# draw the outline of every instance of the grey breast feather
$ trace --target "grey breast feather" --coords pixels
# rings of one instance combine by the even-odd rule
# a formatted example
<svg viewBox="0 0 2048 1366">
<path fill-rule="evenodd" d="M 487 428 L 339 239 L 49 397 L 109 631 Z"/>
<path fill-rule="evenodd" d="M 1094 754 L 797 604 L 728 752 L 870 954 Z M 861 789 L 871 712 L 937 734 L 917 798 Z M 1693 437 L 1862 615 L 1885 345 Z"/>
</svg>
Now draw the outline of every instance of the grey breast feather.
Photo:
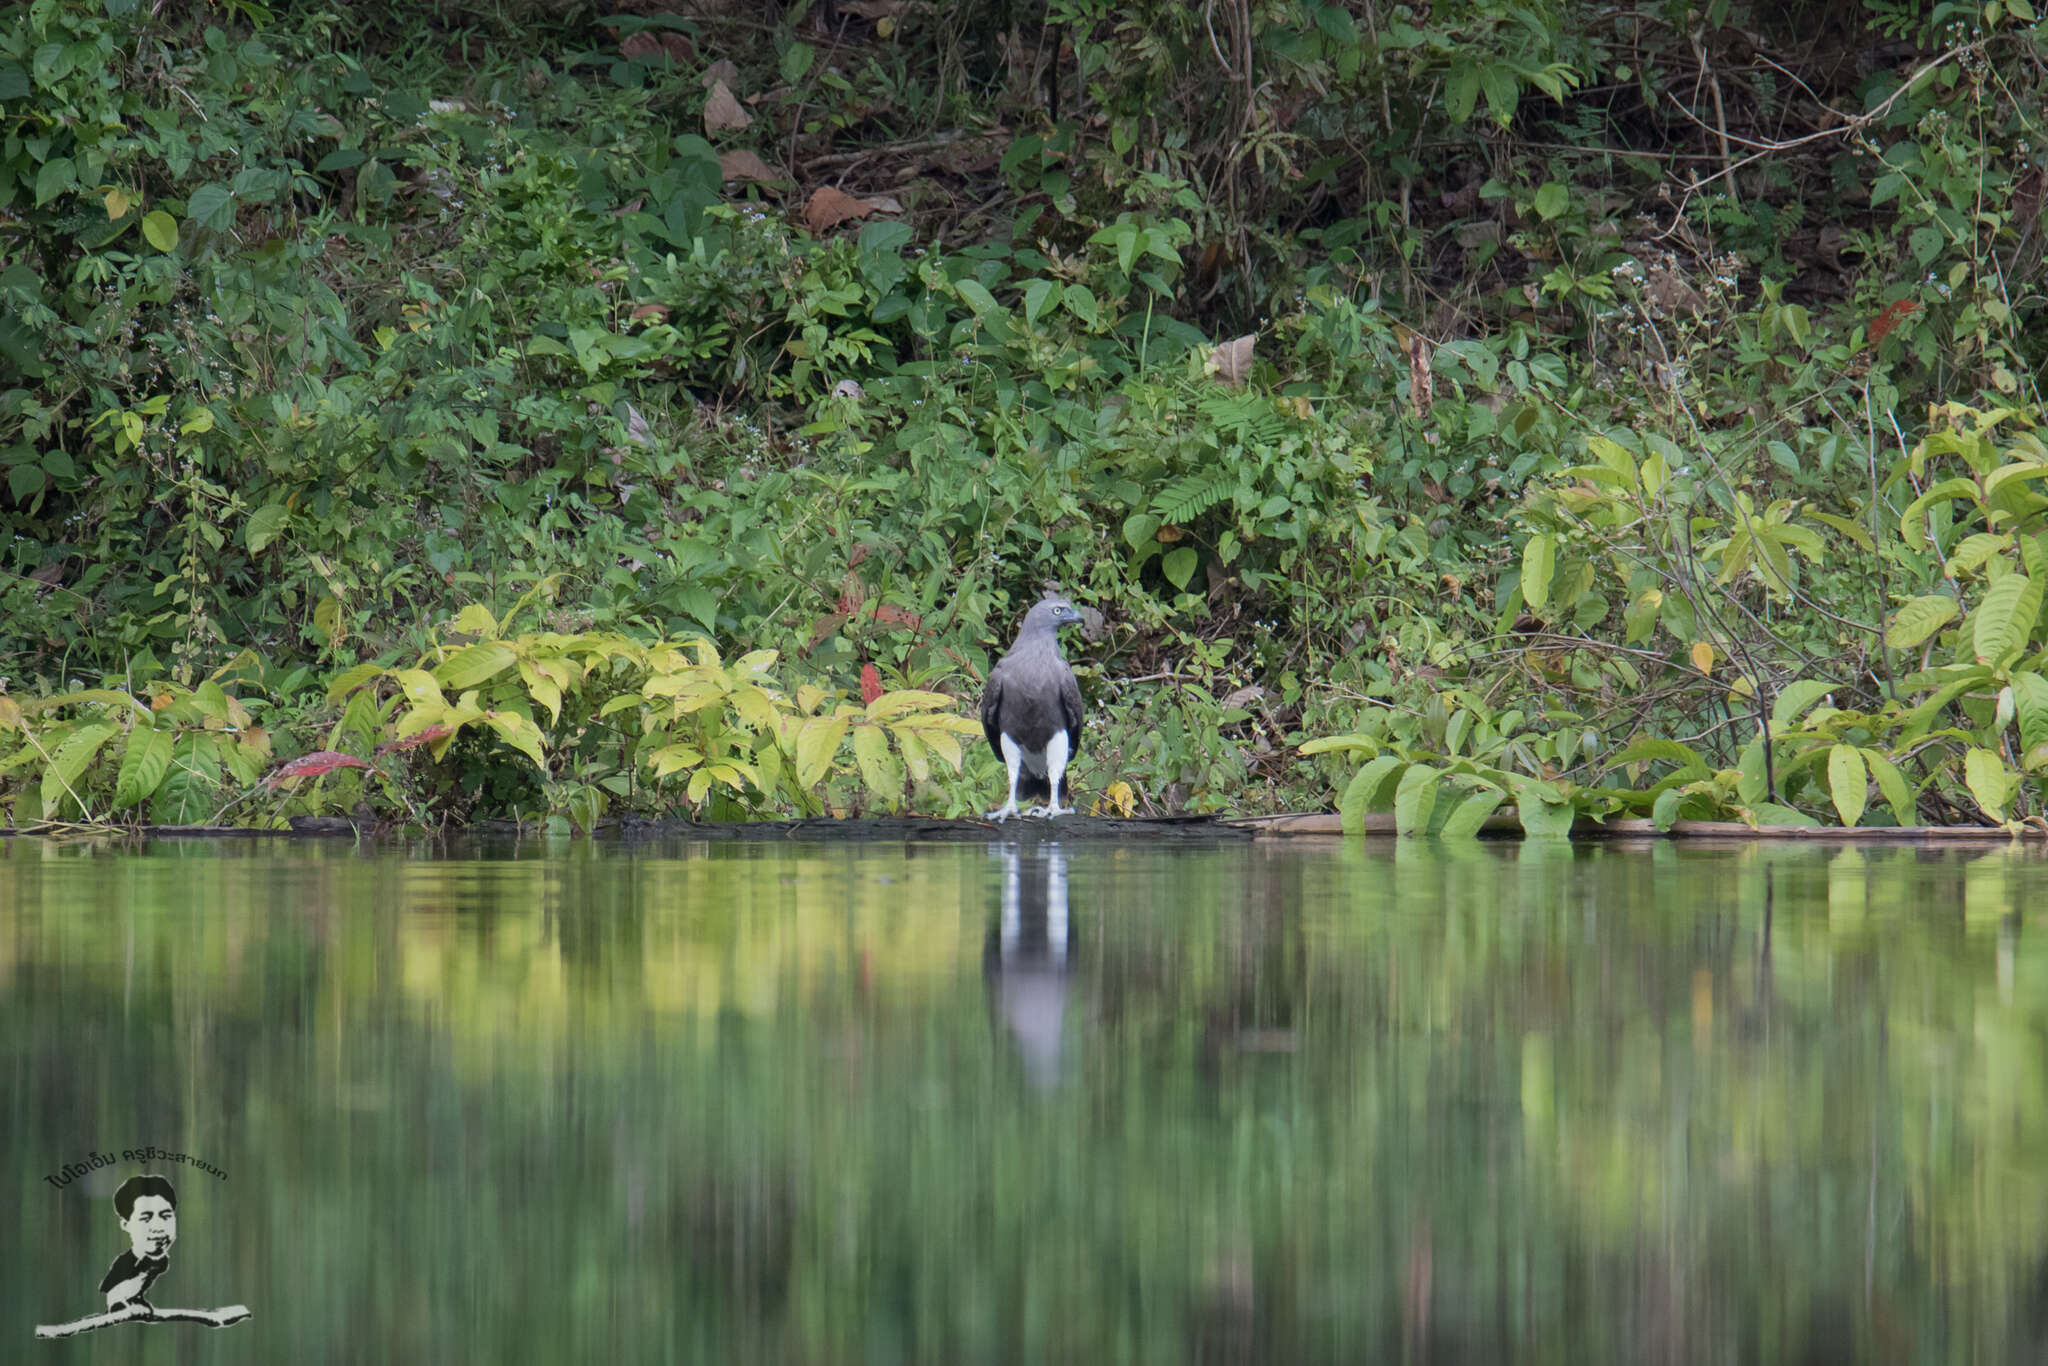
<svg viewBox="0 0 2048 1366">
<path fill-rule="evenodd" d="M 1056 732 L 1067 732 L 1070 756 L 1078 751 L 1082 705 L 1081 694 L 1073 672 L 1060 655 L 1054 635 L 1023 639 L 991 669 L 980 712 L 984 731 L 992 750 L 1001 758 L 1001 737 L 1007 733 L 1026 754 L 1042 755 Z"/>
</svg>

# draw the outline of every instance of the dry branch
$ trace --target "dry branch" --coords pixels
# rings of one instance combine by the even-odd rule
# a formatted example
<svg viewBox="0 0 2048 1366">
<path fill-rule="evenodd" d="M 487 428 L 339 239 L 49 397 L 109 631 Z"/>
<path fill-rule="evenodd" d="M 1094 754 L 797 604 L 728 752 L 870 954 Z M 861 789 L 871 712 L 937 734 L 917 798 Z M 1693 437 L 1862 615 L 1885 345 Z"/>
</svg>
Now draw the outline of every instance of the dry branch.
<svg viewBox="0 0 2048 1366">
<path fill-rule="evenodd" d="M 36 1326 L 35 1338 L 48 1340 L 67 1337 L 104 1327 L 126 1322 L 154 1323 L 175 1322 L 195 1322 L 219 1329 L 251 1318 L 251 1312 L 245 1305 L 235 1305 L 213 1310 L 174 1308 L 159 1309 L 136 1302 L 131 1302 L 118 1309 L 60 1324 Z"/>
</svg>

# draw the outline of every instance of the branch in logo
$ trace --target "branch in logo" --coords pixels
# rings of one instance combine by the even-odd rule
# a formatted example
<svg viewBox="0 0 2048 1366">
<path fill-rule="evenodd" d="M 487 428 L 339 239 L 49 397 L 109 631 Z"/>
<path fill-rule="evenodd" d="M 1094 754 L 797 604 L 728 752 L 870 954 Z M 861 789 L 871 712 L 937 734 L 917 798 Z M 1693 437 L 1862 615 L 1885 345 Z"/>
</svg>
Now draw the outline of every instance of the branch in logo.
<svg viewBox="0 0 2048 1366">
<path fill-rule="evenodd" d="M 117 1256 L 98 1287 L 106 1297 L 107 1311 L 62 1324 L 37 1326 L 35 1336 L 40 1339 L 63 1338 L 124 1322 L 196 1322 L 219 1328 L 250 1318 L 247 1306 L 235 1305 L 213 1310 L 155 1307 L 145 1295 L 168 1268 L 170 1251 L 177 1237 L 177 1196 L 171 1181 L 158 1174 L 131 1175 L 116 1191 L 113 1200 L 117 1217 L 131 1246 Z"/>
</svg>

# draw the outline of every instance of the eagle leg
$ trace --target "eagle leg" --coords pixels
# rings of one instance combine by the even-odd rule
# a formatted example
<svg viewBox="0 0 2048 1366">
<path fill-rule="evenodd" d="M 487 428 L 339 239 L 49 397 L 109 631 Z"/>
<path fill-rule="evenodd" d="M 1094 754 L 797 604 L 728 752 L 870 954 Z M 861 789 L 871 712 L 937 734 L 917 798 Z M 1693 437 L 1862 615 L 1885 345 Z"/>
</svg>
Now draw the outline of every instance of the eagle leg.
<svg viewBox="0 0 2048 1366">
<path fill-rule="evenodd" d="M 1072 808 L 1066 808 L 1059 805 L 1064 774 L 1069 758 L 1069 742 L 1065 731 L 1056 732 L 1047 746 L 1046 752 L 1050 799 L 1045 806 L 1034 808 L 1030 814 L 1048 818 L 1073 813 Z"/>
<path fill-rule="evenodd" d="M 1017 791 L 1022 761 L 1022 750 L 1009 735 L 1005 734 L 1000 737 L 1001 748 L 1008 770 L 1008 795 L 1006 803 L 997 810 L 987 813 L 987 818 L 999 822 L 1018 814 Z"/>
</svg>

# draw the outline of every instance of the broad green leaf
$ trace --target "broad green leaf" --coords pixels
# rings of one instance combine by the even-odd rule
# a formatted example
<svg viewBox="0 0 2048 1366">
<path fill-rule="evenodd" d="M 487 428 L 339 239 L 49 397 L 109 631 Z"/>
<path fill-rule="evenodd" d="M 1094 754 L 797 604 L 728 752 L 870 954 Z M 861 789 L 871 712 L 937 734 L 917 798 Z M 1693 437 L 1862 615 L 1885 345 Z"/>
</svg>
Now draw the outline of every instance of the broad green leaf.
<svg viewBox="0 0 2048 1366">
<path fill-rule="evenodd" d="M 1027 326 L 1034 325 L 1042 312 L 1049 304 L 1057 302 L 1061 293 L 1060 284 L 1056 281 L 1039 276 L 1026 285 L 1023 292 L 1023 306 Z"/>
<path fill-rule="evenodd" d="M 1412 763 L 1400 779 L 1395 795 L 1394 810 L 1397 835 L 1408 836 L 1427 833 L 1442 778 L 1441 772 L 1426 765 Z"/>
<path fill-rule="evenodd" d="M 1092 291 L 1081 285 L 1071 284 L 1064 287 L 1062 297 L 1063 306 L 1077 318 L 1092 329 L 1100 324 L 1097 303 Z"/>
<path fill-rule="evenodd" d="M 1183 546 L 1168 553 L 1161 562 L 1162 571 L 1177 589 L 1185 591 L 1199 562 L 1198 552 L 1191 547 Z"/>
<path fill-rule="evenodd" d="M 1994 581 L 1988 586 L 1974 615 L 1974 650 L 1979 663 L 1995 665 L 2026 646 L 2038 621 L 2042 602 L 2042 590 L 2039 583 L 2025 575 L 2015 572 Z"/>
<path fill-rule="evenodd" d="M 1754 825 L 1803 828 L 1817 828 L 1822 824 L 1818 819 L 1797 809 L 1777 802 L 1765 801 L 1755 805 L 1748 813 Z"/>
<path fill-rule="evenodd" d="M 1760 737 L 1744 748 L 1738 764 L 1739 777 L 1736 789 L 1738 798 L 1746 805 L 1754 806 L 1771 798 L 1767 783 L 1768 773 L 1766 768 L 1763 742 Z"/>
<path fill-rule="evenodd" d="M 329 704 L 338 702 L 350 692 L 386 672 L 382 666 L 374 663 L 365 663 L 354 666 L 337 676 L 328 686 L 325 697 Z"/>
<path fill-rule="evenodd" d="M 35 181 L 35 204 L 39 207 L 72 188 L 76 179 L 73 158 L 60 156 L 44 162 L 38 170 Z"/>
<path fill-rule="evenodd" d="M 1577 814 L 1575 804 L 1561 793 L 1557 784 L 1525 778 L 1516 791 L 1516 811 L 1526 838 L 1568 838 Z"/>
<path fill-rule="evenodd" d="M 1856 827 L 1867 803 L 1869 780 L 1863 755 L 1857 747 L 1845 744 L 1836 744 L 1831 747 L 1828 760 L 1828 777 L 1831 799 L 1845 827 Z"/>
<path fill-rule="evenodd" d="M 1486 820 L 1501 804 L 1506 794 L 1498 789 L 1483 789 L 1472 793 L 1459 802 L 1444 821 L 1438 832 L 1443 838 L 1472 838 L 1479 833 Z"/>
<path fill-rule="evenodd" d="M 1859 523 L 1837 515 L 1819 512 L 1807 511 L 1803 515 L 1832 529 L 1850 539 L 1853 544 L 1867 552 L 1875 552 L 1875 543 L 1869 530 Z"/>
<path fill-rule="evenodd" d="M 961 298 L 979 319 L 986 320 L 989 316 L 1001 314 L 1005 311 L 987 288 L 972 279 L 961 279 L 955 286 Z"/>
<path fill-rule="evenodd" d="M 2019 775 L 2012 773 L 1998 752 L 1974 746 L 1965 753 L 1965 781 L 1972 795 L 1986 814 L 2001 822 L 2007 819 L 2006 805 L 2020 781 Z"/>
<path fill-rule="evenodd" d="M 1335 751 L 1360 751 L 1370 755 L 1377 755 L 1382 747 L 1379 741 L 1370 736 L 1360 733 L 1322 737 L 1307 741 L 1298 747 L 1298 752 L 1304 755 L 1312 755 Z"/>
<path fill-rule="evenodd" d="M 1630 644 L 1636 644 L 1648 639 L 1654 632 L 1665 596 L 1660 590 L 1650 589 L 1638 596 L 1624 611 L 1625 641 Z"/>
<path fill-rule="evenodd" d="M 1339 802 L 1340 823 L 1345 834 L 1364 834 L 1364 816 L 1383 807 L 1382 794 L 1391 776 L 1406 767 L 1407 761 L 1393 755 L 1381 755 L 1363 765 L 1348 784 Z"/>
<path fill-rule="evenodd" d="M 1773 705 L 1772 726 L 1774 733 L 1785 731 L 1816 702 L 1831 692 L 1836 685 L 1828 681 L 1807 679 L 1793 682 L 1781 689 Z"/>
<path fill-rule="evenodd" d="M 42 819 L 49 820 L 55 816 L 65 796 L 74 793 L 84 772 L 98 752 L 121 728 L 113 723 L 95 723 L 78 726 L 57 746 L 45 771 L 41 785 Z M 90 812 L 81 800 L 81 813 L 90 818 Z"/>
<path fill-rule="evenodd" d="M 1570 207 L 1570 193 L 1566 186 L 1558 182 L 1552 181 L 1544 184 L 1535 194 L 1533 204 L 1540 217 L 1545 221 L 1557 218 Z"/>
<path fill-rule="evenodd" d="M 1521 586 L 1524 600 L 1532 610 L 1540 611 L 1547 602 L 1555 566 L 1555 541 L 1549 533 L 1536 533 L 1525 543 L 1522 560 Z"/>
<path fill-rule="evenodd" d="M 251 554 L 259 554 L 277 539 L 284 527 L 289 515 L 287 508 L 280 503 L 270 503 L 251 513 L 245 524 L 245 541 Z"/>
<path fill-rule="evenodd" d="M 2015 715 L 2019 725 L 2022 748 L 2028 750 L 2041 743 L 2048 742 L 2048 679 L 2035 672 L 2023 671 L 2012 674 L 2011 685 Z"/>
<path fill-rule="evenodd" d="M 1660 793 L 1653 804 L 1652 819 L 1658 830 L 1669 831 L 1679 818 L 1685 795 L 1678 787 L 1671 787 Z"/>
<path fill-rule="evenodd" d="M 170 252 L 177 246 L 179 237 L 177 222 L 172 215 L 162 210 L 154 210 L 143 217 L 141 224 L 142 234 L 149 245 L 161 252 Z"/>
<path fill-rule="evenodd" d="M 1901 533 L 1910 544 L 1917 547 L 1925 543 L 1925 526 L 1919 519 L 1921 514 L 1936 503 L 1964 498 L 1974 501 L 1979 491 L 1975 481 L 1965 477 L 1954 477 L 1937 483 L 1913 500 L 1901 515 Z"/>
<path fill-rule="evenodd" d="M 1945 572 L 1951 576 L 1978 571 L 1994 555 L 2010 546 L 2010 536 L 1985 532 L 1974 534 L 1966 538 L 1957 546 L 1947 562 Z"/>
<path fill-rule="evenodd" d="M 168 730 L 138 725 L 130 731 L 117 778 L 113 804 L 116 809 L 126 809 L 154 794 L 169 768 L 174 748 L 174 737 Z"/>
<path fill-rule="evenodd" d="M 1705 762 L 1698 753 L 1680 742 L 1662 739 L 1650 739 L 1636 742 L 1607 757 L 1601 772 L 1610 772 L 1626 764 L 1654 760 L 1665 760 L 1677 765 L 1678 773 L 1705 776 L 1707 770 Z"/>
<path fill-rule="evenodd" d="M 1885 636 L 1886 644 L 1894 649 L 1908 649 L 1919 645 L 1941 629 L 1957 615 L 1959 605 L 1956 600 L 1944 595 L 1927 595 L 1909 600 L 1893 614 Z"/>
<path fill-rule="evenodd" d="M 1912 826 L 1917 824 L 1917 815 L 1912 794 L 1904 776 L 1893 762 L 1878 750 L 1866 747 L 1861 752 L 1899 826 Z"/>
<path fill-rule="evenodd" d="M 194 189 L 187 202 L 187 217 L 210 231 L 225 232 L 233 227 L 235 216 L 235 196 L 228 186 L 217 183 L 209 183 Z"/>
</svg>

